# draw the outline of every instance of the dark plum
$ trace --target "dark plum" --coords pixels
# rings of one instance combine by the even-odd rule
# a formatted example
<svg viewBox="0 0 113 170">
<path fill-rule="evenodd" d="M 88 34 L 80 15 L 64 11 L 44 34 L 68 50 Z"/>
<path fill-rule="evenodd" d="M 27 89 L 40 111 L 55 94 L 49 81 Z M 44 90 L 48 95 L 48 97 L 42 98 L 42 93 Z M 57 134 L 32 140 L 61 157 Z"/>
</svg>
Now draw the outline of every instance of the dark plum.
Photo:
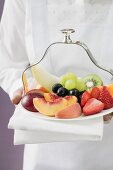
<svg viewBox="0 0 113 170">
<path fill-rule="evenodd" d="M 44 97 L 42 92 L 36 89 L 35 91 L 35 89 L 30 91 L 25 95 L 24 95 L 21 101 L 22 106 L 27 110 L 33 112 L 38 112 L 34 106 L 33 103 L 33 98 L 43 98 Z"/>
</svg>

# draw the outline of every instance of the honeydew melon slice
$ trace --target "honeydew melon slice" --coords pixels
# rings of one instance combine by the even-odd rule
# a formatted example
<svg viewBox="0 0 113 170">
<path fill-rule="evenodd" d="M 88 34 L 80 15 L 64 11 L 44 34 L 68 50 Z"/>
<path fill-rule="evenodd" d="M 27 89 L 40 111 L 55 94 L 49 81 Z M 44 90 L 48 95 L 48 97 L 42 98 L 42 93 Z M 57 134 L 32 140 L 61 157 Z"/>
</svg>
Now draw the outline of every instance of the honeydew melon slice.
<svg viewBox="0 0 113 170">
<path fill-rule="evenodd" d="M 34 66 L 31 68 L 32 74 L 35 79 L 40 85 L 44 87 L 50 92 L 52 92 L 52 87 L 54 84 L 59 82 L 59 78 L 53 75 L 48 72 L 47 71 L 47 70 L 38 65 Z"/>
</svg>

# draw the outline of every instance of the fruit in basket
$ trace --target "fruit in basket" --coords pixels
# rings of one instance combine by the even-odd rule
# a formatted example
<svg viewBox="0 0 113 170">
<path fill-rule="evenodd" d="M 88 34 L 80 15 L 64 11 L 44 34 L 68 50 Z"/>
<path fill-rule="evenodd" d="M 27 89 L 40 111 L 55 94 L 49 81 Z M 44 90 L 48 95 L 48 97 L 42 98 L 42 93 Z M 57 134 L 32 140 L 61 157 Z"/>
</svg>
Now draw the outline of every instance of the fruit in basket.
<svg viewBox="0 0 113 170">
<path fill-rule="evenodd" d="M 55 102 L 48 102 L 43 98 L 34 98 L 33 101 L 34 107 L 41 113 L 48 116 L 55 116 L 55 113 L 58 112 L 63 109 L 67 106 L 67 100 L 63 98 L 59 98 L 55 100 L 53 101 Z"/>
<path fill-rule="evenodd" d="M 57 99 L 60 98 L 59 96 L 53 93 L 44 93 L 44 97 L 47 102 L 55 102 L 53 101 Z"/>
<path fill-rule="evenodd" d="M 62 86 L 65 86 L 66 81 L 70 80 L 74 81 L 75 84 L 77 80 L 77 77 L 74 73 L 70 72 L 66 73 L 66 74 L 61 76 L 60 79 L 60 84 L 61 82 Z"/>
<path fill-rule="evenodd" d="M 39 84 L 36 86 L 36 90 L 37 89 L 45 93 L 49 93 L 49 91 L 44 87 Z"/>
<path fill-rule="evenodd" d="M 88 91 L 86 91 L 82 94 L 81 101 L 81 105 L 82 107 L 85 106 L 86 102 L 90 99 L 92 98 L 91 95 L 92 94 Z"/>
<path fill-rule="evenodd" d="M 45 97 L 44 96 L 44 92 L 38 89 L 31 89 L 33 90 L 29 90 L 26 94 L 33 94 L 31 93 L 35 94 L 36 92 L 37 95 Z"/>
<path fill-rule="evenodd" d="M 45 70 L 45 69 L 38 65 L 36 65 L 31 68 L 32 72 L 32 74 L 35 79 L 40 85 L 44 87 L 50 92 L 52 92 L 52 86 L 57 83 L 59 82 L 59 78 L 51 74 Z"/>
<path fill-rule="evenodd" d="M 107 89 L 112 97 L 113 97 L 113 84 L 109 84 L 107 87 Z"/>
<path fill-rule="evenodd" d="M 55 117 L 62 119 L 67 119 L 76 118 L 80 116 L 81 116 L 82 110 L 81 112 L 81 108 L 79 104 L 80 103 L 76 103 L 71 105 L 70 105 L 60 111 L 55 114 Z"/>
<path fill-rule="evenodd" d="M 67 101 L 67 106 L 77 103 L 78 101 L 77 97 L 73 96 L 66 96 L 65 98 Z"/>
<path fill-rule="evenodd" d="M 113 98 L 110 92 L 109 87 L 110 86 L 103 86 L 103 88 L 101 88 L 99 98 L 98 96 L 98 100 L 99 100 L 104 103 L 104 109 L 108 109 L 113 107 Z"/>
<path fill-rule="evenodd" d="M 28 84 L 25 72 L 24 71 L 22 78 L 23 78 L 24 88 L 25 94 L 29 91 Z"/>
<path fill-rule="evenodd" d="M 90 74 L 85 77 L 83 79 L 86 85 L 87 89 L 93 88 L 95 86 L 99 86 L 103 85 L 103 81 L 102 80 L 98 75 L 94 74 Z"/>
<path fill-rule="evenodd" d="M 65 83 L 65 88 L 69 90 L 73 89 L 73 87 L 74 89 L 76 85 L 75 81 L 71 80 L 67 80 Z"/>
<path fill-rule="evenodd" d="M 62 98 L 53 93 L 44 93 L 44 97 L 47 102 L 53 102 L 57 99 L 60 98 Z M 77 98 L 74 96 L 67 96 L 63 98 L 67 100 L 67 105 L 71 105 L 75 103 L 77 103 Z"/>
<path fill-rule="evenodd" d="M 91 115 L 101 112 L 104 108 L 104 103 L 103 103 L 100 101 L 94 98 L 92 98 L 88 100 L 83 108 L 83 112 L 85 116 Z"/>
<path fill-rule="evenodd" d="M 77 76 L 72 72 L 67 72 L 69 73 L 65 73 L 67 74 L 65 75 L 68 81 L 69 80 L 73 80 L 75 83 L 77 80 Z"/>
<path fill-rule="evenodd" d="M 69 94 L 70 96 L 74 96 L 79 97 L 80 96 L 80 92 L 75 88 L 71 90 L 70 89 Z"/>
<path fill-rule="evenodd" d="M 21 101 L 22 106 L 29 111 L 33 112 L 37 112 L 38 110 L 34 107 L 33 102 L 33 98 L 37 98 L 35 97 L 40 98 L 44 98 L 43 92 L 42 92 L 37 89 L 33 89 L 35 90 L 32 90 L 26 93 L 28 94 L 24 95 Z"/>
<path fill-rule="evenodd" d="M 77 81 L 75 88 L 81 92 L 85 90 L 86 90 L 86 85 L 83 79 L 82 78 L 78 78 Z"/>
<path fill-rule="evenodd" d="M 63 97 L 67 96 L 69 92 L 66 88 L 62 87 L 60 87 L 57 92 L 57 95 L 61 97 Z"/>
<path fill-rule="evenodd" d="M 71 90 L 75 88 L 81 92 L 82 91 L 86 90 L 86 85 L 83 79 L 76 76 L 74 73 L 70 72 L 60 77 L 60 84 L 62 84 L 62 86 L 69 90 Z"/>
<path fill-rule="evenodd" d="M 94 98 L 98 99 L 99 98 L 101 89 L 99 87 L 95 86 L 91 91 L 91 97 Z"/>
<path fill-rule="evenodd" d="M 108 85 L 106 86 L 98 86 L 94 87 L 91 89 L 84 92 L 81 99 L 81 106 L 83 107 L 90 98 L 94 98 L 97 99 L 103 103 L 104 103 L 104 109 L 108 109 L 113 107 L 113 85 Z"/>
<path fill-rule="evenodd" d="M 60 84 L 63 86 L 65 86 L 65 82 L 67 81 L 67 77 L 64 75 L 63 74 L 60 78 Z"/>
<path fill-rule="evenodd" d="M 78 100 L 78 102 L 81 106 L 81 101 L 82 95 L 81 95 L 77 98 Z"/>
<path fill-rule="evenodd" d="M 58 93 L 57 92 L 60 87 L 64 87 L 59 83 L 55 84 L 54 84 L 52 88 L 52 90 L 54 93 Z"/>
</svg>

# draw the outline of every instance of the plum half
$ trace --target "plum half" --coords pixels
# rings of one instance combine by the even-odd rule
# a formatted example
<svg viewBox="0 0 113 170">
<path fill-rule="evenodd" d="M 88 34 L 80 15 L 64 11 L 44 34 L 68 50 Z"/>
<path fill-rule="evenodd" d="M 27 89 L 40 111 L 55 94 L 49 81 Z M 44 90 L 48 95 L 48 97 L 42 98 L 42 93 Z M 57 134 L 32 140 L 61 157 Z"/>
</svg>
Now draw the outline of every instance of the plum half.
<svg viewBox="0 0 113 170">
<path fill-rule="evenodd" d="M 33 100 L 35 98 L 44 98 L 43 92 L 39 91 L 41 90 L 35 89 L 30 91 L 25 95 L 24 95 L 21 101 L 22 106 L 27 110 L 33 112 L 38 112 L 38 110 L 34 107 Z"/>
</svg>

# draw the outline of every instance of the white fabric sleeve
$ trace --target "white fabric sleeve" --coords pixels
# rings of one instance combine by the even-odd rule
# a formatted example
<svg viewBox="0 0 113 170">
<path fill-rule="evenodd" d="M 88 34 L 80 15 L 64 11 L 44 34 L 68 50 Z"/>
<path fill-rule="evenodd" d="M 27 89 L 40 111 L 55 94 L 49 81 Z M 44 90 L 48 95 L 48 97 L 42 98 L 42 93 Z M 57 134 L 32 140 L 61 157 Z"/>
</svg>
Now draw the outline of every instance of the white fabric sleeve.
<svg viewBox="0 0 113 170">
<path fill-rule="evenodd" d="M 2 17 L 0 27 L 0 86 L 12 97 L 14 91 L 19 88 L 22 84 L 21 78 L 23 70 L 24 70 L 29 63 L 29 61 L 27 55 L 25 43 L 25 5 L 23 0 L 6 0 L 5 3 Z"/>
</svg>

